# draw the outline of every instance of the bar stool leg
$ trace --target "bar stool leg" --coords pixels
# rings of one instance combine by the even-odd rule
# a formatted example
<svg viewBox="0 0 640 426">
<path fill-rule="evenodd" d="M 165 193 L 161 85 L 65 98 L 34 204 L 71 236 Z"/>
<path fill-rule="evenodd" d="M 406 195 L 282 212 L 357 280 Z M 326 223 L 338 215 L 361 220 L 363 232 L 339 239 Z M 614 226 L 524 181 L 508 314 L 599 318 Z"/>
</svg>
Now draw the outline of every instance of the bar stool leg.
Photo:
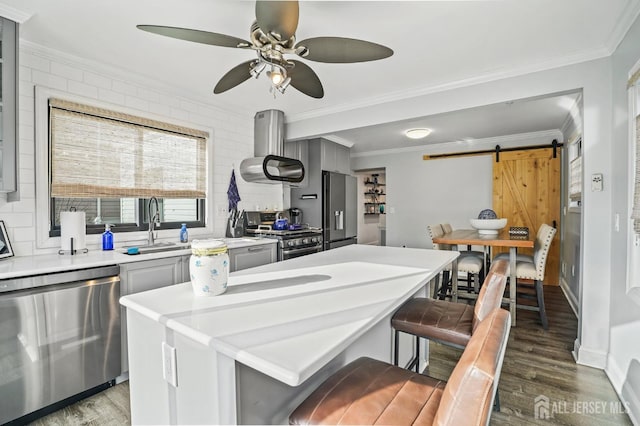
<svg viewBox="0 0 640 426">
<path fill-rule="evenodd" d="M 394 366 L 398 366 L 399 360 L 399 335 L 400 331 L 396 330 L 394 332 Z"/>
</svg>

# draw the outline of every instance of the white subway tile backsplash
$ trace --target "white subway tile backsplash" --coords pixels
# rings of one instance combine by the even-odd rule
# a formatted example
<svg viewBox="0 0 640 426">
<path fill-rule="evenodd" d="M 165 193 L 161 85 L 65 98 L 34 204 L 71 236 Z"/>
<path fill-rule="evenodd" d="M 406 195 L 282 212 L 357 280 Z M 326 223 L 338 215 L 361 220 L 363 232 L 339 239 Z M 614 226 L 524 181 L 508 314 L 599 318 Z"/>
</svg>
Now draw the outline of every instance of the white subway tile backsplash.
<svg viewBox="0 0 640 426">
<path fill-rule="evenodd" d="M 50 74 L 35 70 L 34 70 L 32 74 L 33 83 L 55 89 L 67 91 L 67 79 L 63 78 L 63 77 Z"/>
<path fill-rule="evenodd" d="M 241 198 L 241 208 L 253 209 L 256 205 L 272 207 L 282 205 L 282 190 L 280 185 L 257 185 L 244 182 L 239 174 L 239 165 L 242 159 L 253 155 L 253 113 L 249 112 L 244 116 L 193 100 L 159 92 L 155 89 L 112 78 L 100 69 L 86 70 L 86 62 L 79 59 L 77 68 L 71 65 L 67 56 L 62 62 L 39 57 L 37 52 L 22 48 L 20 59 L 19 107 L 21 116 L 19 129 L 20 145 L 20 157 L 19 162 L 21 201 L 6 203 L 6 197 L 0 194 L 0 219 L 4 220 L 11 235 L 15 253 L 19 256 L 56 252 L 58 249 L 36 247 L 36 210 L 35 187 L 36 173 L 48 173 L 47 170 L 35 170 L 34 160 L 36 155 L 35 146 L 34 99 L 34 85 L 39 85 L 91 99 L 98 99 L 111 105 L 116 109 L 121 106 L 147 112 L 167 120 L 209 129 L 211 133 L 214 162 L 211 175 L 213 191 L 209 196 L 209 203 L 226 207 L 228 186 L 231 170 L 235 166 Z M 214 235 L 223 236 L 227 215 L 214 213 L 210 220 L 214 227 Z"/>
<path fill-rule="evenodd" d="M 45 58 L 31 54 L 23 54 L 21 49 L 19 57 L 19 65 L 29 68 L 33 70 L 38 70 L 46 73 L 50 72 L 50 61 Z"/>
<path fill-rule="evenodd" d="M 107 89 L 99 88 L 98 91 L 98 99 L 102 101 L 112 103 L 112 104 L 123 105 L 125 104 L 125 95 L 121 93 L 116 92 Z"/>
<path fill-rule="evenodd" d="M 165 104 L 159 103 L 151 103 L 149 106 L 149 110 L 151 113 L 159 115 L 168 117 L 171 116 L 171 110 L 170 106 Z"/>
<path fill-rule="evenodd" d="M 98 97 L 98 88 L 94 86 L 82 82 L 76 81 L 71 81 L 71 79 L 68 83 L 68 88 L 69 92 L 75 94 L 80 95 L 85 97 L 97 99 Z"/>
<path fill-rule="evenodd" d="M 0 215 L 0 220 L 4 220 L 7 227 L 12 229 L 18 227 L 30 227 L 34 226 L 34 214 L 30 212 L 8 213 L 2 212 Z M 21 195 L 22 198 L 22 192 Z"/>
<path fill-rule="evenodd" d="M 31 75 L 31 68 L 21 65 L 19 68 L 18 72 L 19 80 L 30 81 L 31 81 L 32 76 Z"/>
<path fill-rule="evenodd" d="M 114 80 L 112 83 L 112 90 L 126 95 L 136 95 L 137 91 L 137 87 L 131 84 L 118 80 Z"/>
<path fill-rule="evenodd" d="M 133 96 L 125 95 L 125 105 L 128 107 L 134 108 L 143 111 L 148 111 L 149 109 L 149 102 L 143 99 L 138 98 Z"/>
<path fill-rule="evenodd" d="M 58 62 L 51 62 L 50 68 L 51 74 L 63 77 L 69 80 L 83 81 L 83 71 Z"/>
<path fill-rule="evenodd" d="M 97 74 L 85 71 L 84 74 L 84 82 L 92 86 L 103 89 L 111 89 L 112 80 L 104 76 Z"/>
</svg>

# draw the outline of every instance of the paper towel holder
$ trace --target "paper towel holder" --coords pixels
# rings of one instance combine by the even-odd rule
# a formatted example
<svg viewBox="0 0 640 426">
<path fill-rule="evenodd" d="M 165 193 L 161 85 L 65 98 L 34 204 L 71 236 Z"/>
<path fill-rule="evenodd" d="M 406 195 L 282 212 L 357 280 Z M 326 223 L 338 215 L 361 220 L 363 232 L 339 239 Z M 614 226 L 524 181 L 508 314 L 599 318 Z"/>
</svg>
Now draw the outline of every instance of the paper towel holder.
<svg viewBox="0 0 640 426">
<path fill-rule="evenodd" d="M 68 254 L 73 255 L 81 253 L 83 254 L 88 253 L 88 249 L 86 248 L 78 250 L 79 249 L 74 249 L 74 239 L 72 236 L 70 239 L 70 250 L 59 250 L 58 253 L 60 255 L 64 255 Z"/>
</svg>

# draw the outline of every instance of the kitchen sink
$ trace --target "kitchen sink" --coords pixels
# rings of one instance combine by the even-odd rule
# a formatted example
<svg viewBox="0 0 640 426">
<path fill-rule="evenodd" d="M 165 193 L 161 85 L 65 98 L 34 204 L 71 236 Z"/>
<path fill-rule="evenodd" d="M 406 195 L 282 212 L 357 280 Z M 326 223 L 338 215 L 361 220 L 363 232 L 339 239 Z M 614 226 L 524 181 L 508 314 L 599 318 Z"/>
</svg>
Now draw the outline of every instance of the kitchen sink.
<svg viewBox="0 0 640 426">
<path fill-rule="evenodd" d="M 170 242 L 158 242 L 151 245 L 147 244 L 124 246 L 125 254 L 153 253 L 158 252 L 170 251 L 187 249 L 191 248 L 189 244 L 182 244 L 178 245 L 174 243 Z M 133 248 L 137 248 L 139 252 L 135 253 L 128 253 L 129 249 Z"/>
</svg>

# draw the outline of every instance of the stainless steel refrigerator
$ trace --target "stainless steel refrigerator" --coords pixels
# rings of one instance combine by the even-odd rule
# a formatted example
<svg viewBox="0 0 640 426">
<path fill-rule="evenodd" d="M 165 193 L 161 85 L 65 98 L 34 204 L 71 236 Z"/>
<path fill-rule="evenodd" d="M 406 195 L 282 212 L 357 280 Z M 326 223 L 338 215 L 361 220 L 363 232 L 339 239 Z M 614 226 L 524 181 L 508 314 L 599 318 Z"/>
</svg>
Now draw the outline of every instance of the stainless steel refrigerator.
<svg viewBox="0 0 640 426">
<path fill-rule="evenodd" d="M 357 243 L 357 181 L 355 177 L 339 173 L 322 171 L 322 213 L 324 250 L 326 250 Z"/>
</svg>

